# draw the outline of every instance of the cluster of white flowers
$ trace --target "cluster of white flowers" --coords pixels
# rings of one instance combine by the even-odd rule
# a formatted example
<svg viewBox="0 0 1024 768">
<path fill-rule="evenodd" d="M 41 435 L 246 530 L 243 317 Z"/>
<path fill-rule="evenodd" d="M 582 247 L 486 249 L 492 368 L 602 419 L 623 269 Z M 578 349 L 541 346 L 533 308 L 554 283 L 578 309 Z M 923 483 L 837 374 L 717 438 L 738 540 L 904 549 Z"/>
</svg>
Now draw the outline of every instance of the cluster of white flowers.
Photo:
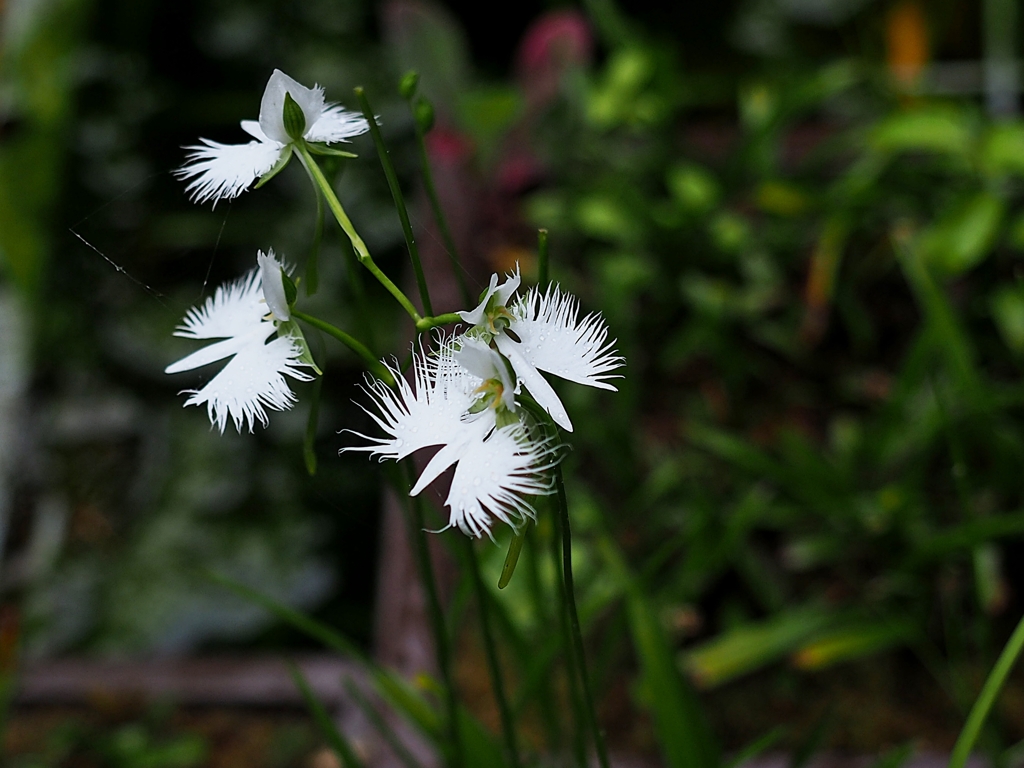
<svg viewBox="0 0 1024 768">
<path fill-rule="evenodd" d="M 438 338 L 437 349 L 427 353 L 422 347 L 414 354 L 412 384 L 405 380 L 397 365 L 387 366 L 396 388 L 371 377 L 366 387 L 375 407 L 366 410 L 386 435 L 378 438 L 355 432 L 366 444 L 344 448 L 398 461 L 423 448 L 438 447 L 410 492 L 416 496 L 454 464 L 455 469 L 446 502 L 451 511 L 449 524 L 476 538 L 489 532 L 494 518 L 513 525 L 535 514 L 528 498 L 552 492 L 551 469 L 562 455 L 558 440 L 530 410 L 534 403 L 565 431 L 574 429 L 565 408 L 543 372 L 585 385 L 613 390 L 614 371 L 623 365 L 600 315 L 580 316 L 577 300 L 554 285 L 543 292 L 535 287 L 516 299 L 520 278 L 518 269 L 501 284 L 495 274 L 476 309 L 457 313 L 470 329 L 460 335 Z M 174 334 L 188 338 L 217 340 L 165 368 L 168 374 L 186 371 L 231 358 L 203 388 L 189 391 L 185 406 L 206 404 L 211 423 L 223 433 L 229 416 L 238 430 L 268 424 L 266 409 L 286 410 L 297 401 L 285 377 L 308 382 L 318 372 L 290 308 L 295 292 L 286 270 L 272 252 L 257 254 L 257 267 L 238 280 L 221 286 L 203 305 L 191 308 Z M 198 203 L 231 199 L 259 180 L 271 177 L 286 164 L 296 147 L 308 163 L 307 150 L 331 153 L 326 144 L 343 141 L 369 129 L 364 118 L 325 103 L 322 87 L 306 88 L 276 69 L 264 92 L 258 121 L 242 121 L 242 128 L 256 140 L 242 145 L 225 145 L 202 138 L 203 145 L 191 147 L 186 165 L 177 171 Z"/>
<path fill-rule="evenodd" d="M 367 452 L 383 459 L 399 460 L 424 447 L 441 446 L 423 470 L 410 493 L 416 496 L 450 466 L 456 465 L 446 503 L 450 510 L 449 524 L 476 538 L 489 531 L 493 517 L 512 525 L 535 513 L 526 497 L 551 493 L 550 470 L 560 457 L 560 445 L 533 420 L 517 399 L 524 387 L 557 424 L 570 432 L 573 426 L 559 398 L 540 370 L 577 383 L 614 390 L 608 379 L 618 377 L 612 372 L 625 363 L 607 339 L 607 328 L 599 315 L 591 314 L 580 319 L 576 299 L 555 287 L 542 294 L 536 287 L 509 304 L 521 281 L 518 271 L 499 285 L 495 274 L 477 309 L 459 314 L 471 327 L 466 333 L 440 341 L 440 349 L 428 354 L 421 348 L 414 358 L 413 385 L 403 380 L 396 366 L 391 369 L 399 386 L 395 390 L 372 378 L 367 388 L 377 412 L 367 410 L 387 437 L 361 435 L 369 444 L 343 449 Z"/>
</svg>

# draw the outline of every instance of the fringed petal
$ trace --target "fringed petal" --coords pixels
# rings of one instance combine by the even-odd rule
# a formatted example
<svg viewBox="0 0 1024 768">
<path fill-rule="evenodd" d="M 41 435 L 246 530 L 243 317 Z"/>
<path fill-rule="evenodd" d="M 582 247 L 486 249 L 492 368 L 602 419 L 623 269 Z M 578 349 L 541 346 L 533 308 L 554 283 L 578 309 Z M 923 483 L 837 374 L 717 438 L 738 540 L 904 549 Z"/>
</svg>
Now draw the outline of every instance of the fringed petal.
<svg viewBox="0 0 1024 768">
<path fill-rule="evenodd" d="M 211 201 L 215 204 L 223 199 L 233 199 L 242 193 L 260 177 L 272 169 L 281 157 L 285 145 L 272 141 L 252 141 L 246 144 L 223 144 L 206 139 L 199 139 L 203 144 L 184 147 L 190 152 L 186 157 L 186 164 L 173 172 L 178 178 L 191 180 L 186 189 L 191 195 L 192 200 L 200 204 Z"/>
<path fill-rule="evenodd" d="M 608 330 L 602 317 L 596 313 L 588 314 L 580 320 L 578 300 L 570 294 L 562 292 L 558 286 L 553 286 L 542 295 L 537 288 L 533 288 L 509 309 L 514 319 L 509 329 L 522 341 L 516 347 L 525 359 L 536 368 L 577 383 L 609 390 L 617 390 L 608 380 L 622 377 L 612 372 L 624 365 L 626 361 L 614 350 L 615 340 L 607 341 Z"/>
<path fill-rule="evenodd" d="M 323 111 L 318 120 L 307 128 L 305 138 L 310 141 L 328 143 L 347 142 L 350 138 L 363 134 L 369 130 L 368 123 L 362 115 L 351 111 L 346 111 L 339 105 L 330 105 Z"/>
</svg>

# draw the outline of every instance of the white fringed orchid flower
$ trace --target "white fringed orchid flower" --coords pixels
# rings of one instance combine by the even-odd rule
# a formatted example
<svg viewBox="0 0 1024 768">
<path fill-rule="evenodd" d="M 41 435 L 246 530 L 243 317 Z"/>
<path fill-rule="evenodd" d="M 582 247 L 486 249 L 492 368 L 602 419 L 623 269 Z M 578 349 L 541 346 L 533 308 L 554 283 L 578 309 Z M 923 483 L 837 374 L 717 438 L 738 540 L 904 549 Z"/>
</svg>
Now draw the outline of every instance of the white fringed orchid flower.
<svg viewBox="0 0 1024 768">
<path fill-rule="evenodd" d="M 276 174 L 289 161 L 295 140 L 327 145 L 344 141 L 368 131 L 368 124 L 362 116 L 336 105 L 325 103 L 324 89 L 318 85 L 308 89 L 276 68 L 264 91 L 258 121 L 241 120 L 241 128 L 254 139 L 246 144 L 224 144 L 201 137 L 201 144 L 184 147 L 189 151 L 186 164 L 174 172 L 179 178 L 191 180 L 187 188 L 196 203 L 214 202 L 237 197 L 257 180 Z M 285 126 L 285 96 L 289 96 L 301 112 L 300 125 Z"/>
<path fill-rule="evenodd" d="M 298 327 L 289 318 L 280 263 L 271 251 L 258 254 L 258 267 L 236 281 L 218 287 L 214 295 L 202 305 L 189 310 L 175 332 L 176 336 L 197 339 L 219 339 L 167 367 L 164 372 L 171 374 L 194 369 L 230 357 L 226 365 L 200 390 L 184 390 L 190 395 L 184 406 L 206 404 L 211 423 L 223 433 L 229 416 L 240 433 L 245 423 L 251 433 L 257 420 L 265 427 L 269 421 L 265 409 L 286 410 L 295 404 L 296 398 L 286 382 L 285 375 L 304 382 L 313 378 L 303 367 L 315 368 Z"/>
<path fill-rule="evenodd" d="M 608 380 L 621 377 L 613 372 L 626 361 L 614 351 L 615 340 L 607 341 L 608 330 L 600 314 L 590 313 L 580 319 L 578 300 L 555 285 L 542 292 L 536 286 L 510 304 L 510 299 L 521 283 L 518 269 L 498 286 L 498 275 L 493 275 L 479 305 L 473 310 L 458 313 L 463 321 L 474 326 L 473 332 L 494 343 L 511 364 L 523 385 L 559 426 L 571 432 L 573 428 L 567 412 L 554 390 L 540 372 L 546 372 L 577 383 L 608 390 L 617 390 Z"/>
<path fill-rule="evenodd" d="M 498 354 L 479 341 L 462 337 L 444 342 L 437 354 L 425 354 L 422 349 L 414 356 L 413 383 L 406 382 L 397 367 L 390 368 L 398 385 L 393 390 L 377 379 L 369 380 L 366 388 L 377 410 L 365 409 L 387 436 L 376 437 L 355 433 L 370 444 L 342 449 L 366 452 L 382 459 L 399 460 L 422 448 L 440 446 L 419 477 L 410 494 L 416 496 L 450 466 L 456 465 L 446 504 L 450 509 L 449 526 L 456 526 L 469 536 L 488 534 L 493 517 L 513 526 L 535 513 L 526 497 L 553 492 L 547 471 L 558 461 L 558 448 L 547 439 L 536 439 L 510 408 L 514 408 L 513 385 Z"/>
</svg>

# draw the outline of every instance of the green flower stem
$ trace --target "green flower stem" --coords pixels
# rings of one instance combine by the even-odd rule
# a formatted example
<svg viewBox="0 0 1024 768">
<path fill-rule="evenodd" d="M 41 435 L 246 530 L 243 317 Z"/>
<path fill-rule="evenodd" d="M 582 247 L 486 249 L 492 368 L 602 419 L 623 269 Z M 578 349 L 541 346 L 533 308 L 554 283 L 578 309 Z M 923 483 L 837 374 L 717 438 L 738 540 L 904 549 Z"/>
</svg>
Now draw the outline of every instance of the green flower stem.
<svg viewBox="0 0 1024 768">
<path fill-rule="evenodd" d="M 985 721 L 996 699 L 1024 646 L 1024 617 L 1022 617 L 985 682 L 983 687 L 970 712 L 963 728 L 954 746 L 949 763 L 949 768 L 964 768 L 974 745 L 980 734 Z"/>
<path fill-rule="evenodd" d="M 587 719 L 592 733 L 601 768 L 609 768 L 609 764 L 606 746 L 597 718 L 593 695 L 587 673 L 584 647 L 575 597 L 572 567 L 570 521 L 561 467 L 559 463 L 554 469 L 557 502 L 559 509 L 559 520 L 561 529 L 563 574 L 568 612 L 579 675 L 585 698 Z M 958 766 L 951 768 L 963 768 Z"/>
<path fill-rule="evenodd" d="M 408 497 L 409 521 L 409 534 L 412 540 L 418 568 L 427 596 L 427 602 L 434 638 L 436 655 L 445 690 L 445 702 L 450 743 L 449 764 L 452 768 L 461 768 L 465 764 L 459 730 L 458 706 L 450 660 L 450 644 L 425 531 L 425 524 L 421 498 L 407 496 L 415 480 L 415 472 L 412 461 L 404 461 L 406 477 L 398 491 Z"/>
<path fill-rule="evenodd" d="M 462 319 L 458 313 L 447 313 L 436 316 L 422 318 L 416 322 L 416 327 L 418 331 L 424 331 L 434 327 L 455 323 L 462 322 Z"/>
<path fill-rule="evenodd" d="M 563 647 L 566 655 L 566 668 L 574 721 L 573 747 L 578 768 L 587 768 L 586 743 L 584 732 L 586 719 L 585 710 L 578 673 L 579 666 L 575 655 L 569 623 L 565 585 L 562 579 L 556 576 L 555 582 L 557 593 L 558 618 Z M 562 560 L 560 524 L 555 524 L 551 539 L 551 553 L 556 575 Z"/>
<path fill-rule="evenodd" d="M 306 147 L 300 142 L 296 142 L 295 147 L 303 164 L 316 186 L 321 192 L 336 220 L 351 242 L 357 258 L 393 296 L 416 324 L 423 319 L 406 295 L 377 267 L 363 240 L 358 234 L 343 208 L 332 187 Z"/>
<path fill-rule="evenodd" d="M 290 313 L 294 318 L 302 321 L 326 333 L 341 342 L 360 357 L 366 364 L 370 372 L 382 380 L 389 386 L 394 386 L 395 382 L 391 373 L 373 354 L 364 344 L 347 333 L 328 323 L 293 308 Z"/>
<path fill-rule="evenodd" d="M 457 534 L 463 542 L 479 607 L 481 627 L 493 689 L 500 714 L 503 734 L 512 768 L 520 768 L 521 761 L 518 749 L 514 722 L 505 692 L 504 684 L 490 620 L 489 603 L 490 597 L 481 576 L 477 553 L 471 538 Z"/>
<path fill-rule="evenodd" d="M 427 315 L 433 315 L 432 308 L 426 281 L 404 199 L 395 170 L 372 109 L 362 87 L 355 87 L 355 94 L 366 119 L 398 213 L 412 263 L 424 310 Z"/>
<path fill-rule="evenodd" d="M 413 113 L 413 123 L 415 128 L 425 190 L 429 200 L 434 217 L 437 223 L 458 284 L 463 304 L 468 307 L 474 302 L 468 288 L 458 252 L 439 201 L 434 183 L 424 138 L 424 131 Z M 412 101 L 410 97 L 409 104 L 412 110 Z"/>
<path fill-rule="evenodd" d="M 549 266 L 548 243 L 548 230 L 544 228 L 538 229 L 538 285 L 543 291 L 549 283 Z"/>
</svg>

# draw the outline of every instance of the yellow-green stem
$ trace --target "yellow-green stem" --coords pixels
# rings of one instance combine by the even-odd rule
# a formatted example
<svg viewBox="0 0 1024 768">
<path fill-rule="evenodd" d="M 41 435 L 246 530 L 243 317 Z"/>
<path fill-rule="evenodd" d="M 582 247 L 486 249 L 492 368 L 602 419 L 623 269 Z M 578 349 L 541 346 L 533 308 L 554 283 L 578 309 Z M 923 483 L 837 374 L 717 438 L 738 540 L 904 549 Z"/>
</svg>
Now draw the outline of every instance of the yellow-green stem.
<svg viewBox="0 0 1024 768">
<path fill-rule="evenodd" d="M 300 141 L 295 145 L 299 156 L 314 182 L 323 195 L 334 217 L 351 242 L 357 258 L 398 302 L 409 315 L 415 324 L 423 319 L 406 295 L 377 267 L 363 240 L 358 234 L 344 210 L 333 189 L 308 150 Z"/>
</svg>

